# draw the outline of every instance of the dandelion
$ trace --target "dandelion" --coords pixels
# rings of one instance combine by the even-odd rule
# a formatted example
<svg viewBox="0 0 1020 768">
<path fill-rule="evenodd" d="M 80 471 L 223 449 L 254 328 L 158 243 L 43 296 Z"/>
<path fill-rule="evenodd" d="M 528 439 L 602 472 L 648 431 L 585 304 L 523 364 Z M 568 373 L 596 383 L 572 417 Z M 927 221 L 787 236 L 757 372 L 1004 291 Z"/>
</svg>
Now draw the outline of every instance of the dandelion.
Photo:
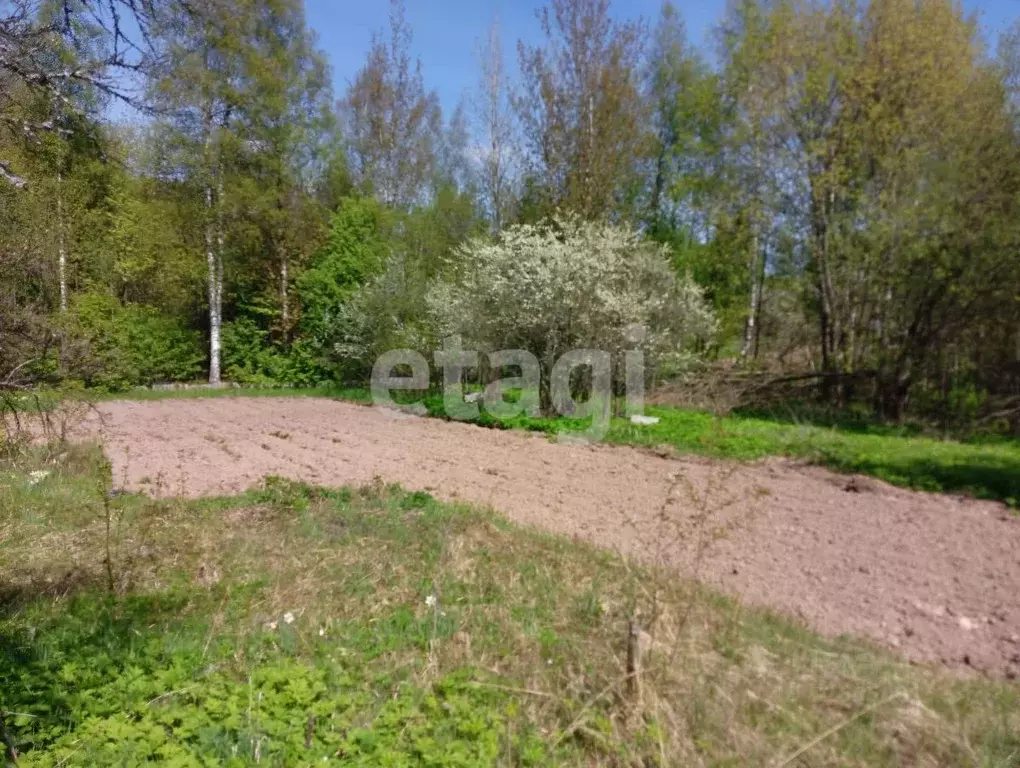
<svg viewBox="0 0 1020 768">
<path fill-rule="evenodd" d="M 425 605 L 431 608 L 436 606 L 436 597 L 433 595 L 428 595 L 425 599 Z"/>
<path fill-rule="evenodd" d="M 286 612 L 283 618 L 284 622 L 289 625 L 293 623 L 295 619 L 294 613 L 290 612 Z"/>
</svg>

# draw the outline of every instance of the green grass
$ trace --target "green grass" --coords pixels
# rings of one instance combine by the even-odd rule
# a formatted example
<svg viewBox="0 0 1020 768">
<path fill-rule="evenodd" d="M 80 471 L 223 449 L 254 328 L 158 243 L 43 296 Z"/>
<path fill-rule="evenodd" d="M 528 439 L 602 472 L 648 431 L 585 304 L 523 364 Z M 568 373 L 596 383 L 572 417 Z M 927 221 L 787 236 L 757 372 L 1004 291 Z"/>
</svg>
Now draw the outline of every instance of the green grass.
<svg viewBox="0 0 1020 768">
<path fill-rule="evenodd" d="M 1020 497 L 1020 446 L 1014 441 L 984 444 L 899 435 L 885 430 L 867 432 L 789 423 L 739 416 L 717 418 L 705 413 L 662 407 L 649 407 L 647 413 L 662 420 L 652 427 L 638 427 L 622 420 L 614 421 L 608 439 L 614 442 L 638 445 L 670 445 L 680 452 L 747 460 L 773 456 L 785 456 L 801 459 L 839 471 L 871 475 L 896 485 L 929 491 L 965 493 L 980 498 L 1001 500 L 1015 507 Z"/>
<path fill-rule="evenodd" d="M 228 397 L 304 397 L 341 399 L 347 401 L 368 404 L 372 401 L 370 390 L 360 388 L 326 387 L 292 388 L 270 387 L 230 387 L 216 388 L 194 387 L 185 389 L 157 389 L 139 388 L 124 392 L 98 393 L 91 398 L 99 401 L 110 400 L 134 400 L 147 401 L 173 399 L 186 399 Z"/>
<path fill-rule="evenodd" d="M 107 470 L 97 449 L 64 449 L 0 464 L 0 708 L 10 739 L 23 751 L 19 765 L 312 765 L 327 759 L 350 765 L 785 765 L 951 765 L 1017 766 L 1020 755 L 1020 689 L 1005 683 L 958 679 L 937 670 L 913 666 L 857 641 L 824 639 L 775 614 L 749 609 L 669 574 L 639 568 L 590 547 L 517 527 L 487 512 L 450 505 L 393 487 L 323 490 L 276 479 L 244 496 L 189 502 L 121 495 L 104 502 Z M 642 666 L 640 702 L 626 687 L 628 622 L 636 613 L 654 636 Z"/>
<path fill-rule="evenodd" d="M 647 414 L 661 419 L 655 426 L 636 426 L 624 419 L 613 419 L 606 439 L 613 443 L 653 447 L 669 446 L 678 453 L 750 461 L 771 456 L 791 457 L 827 467 L 837 471 L 869 475 L 903 487 L 936 492 L 959 492 L 978 498 L 1002 501 L 1016 508 L 1020 503 L 1020 442 L 1013 440 L 962 442 L 914 434 L 915 429 L 856 423 L 823 426 L 778 418 L 735 414 L 720 418 L 704 412 L 662 406 L 646 408 Z M 127 395 L 133 399 L 222 396 L 299 396 L 328 397 L 365 404 L 371 402 L 371 393 L 364 388 L 325 389 L 253 389 L 138 391 Z M 484 426 L 531 430 L 551 434 L 562 430 L 575 431 L 586 428 L 590 422 L 573 419 L 530 418 L 498 419 L 483 413 L 476 422 Z M 430 415 L 441 418 L 445 416 L 441 395 L 431 393 L 423 398 Z M 422 399 L 418 393 L 400 393 L 407 402 Z"/>
</svg>

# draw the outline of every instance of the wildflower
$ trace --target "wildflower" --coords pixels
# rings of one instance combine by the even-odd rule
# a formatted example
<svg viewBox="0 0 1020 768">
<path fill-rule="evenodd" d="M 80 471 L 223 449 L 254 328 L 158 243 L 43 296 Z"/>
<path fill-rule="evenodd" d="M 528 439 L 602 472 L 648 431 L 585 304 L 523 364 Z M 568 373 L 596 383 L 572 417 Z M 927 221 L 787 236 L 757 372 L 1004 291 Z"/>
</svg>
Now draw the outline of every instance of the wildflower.
<svg viewBox="0 0 1020 768">
<path fill-rule="evenodd" d="M 267 628 L 271 631 L 275 631 L 277 628 L 277 622 L 273 621 L 266 624 Z"/>
<path fill-rule="evenodd" d="M 37 470 L 31 472 L 29 476 L 28 484 L 31 488 L 49 476 L 50 472 L 46 470 Z"/>
<path fill-rule="evenodd" d="M 295 619 L 293 612 L 286 612 L 283 618 L 284 622 L 289 625 L 293 623 Z"/>
<path fill-rule="evenodd" d="M 436 597 L 433 595 L 428 595 L 425 599 L 426 606 L 431 607 L 435 607 L 436 603 Z"/>
<path fill-rule="evenodd" d="M 320 628 L 319 631 L 319 635 L 320 637 L 324 637 L 325 635 L 325 630 L 324 628 Z"/>
</svg>

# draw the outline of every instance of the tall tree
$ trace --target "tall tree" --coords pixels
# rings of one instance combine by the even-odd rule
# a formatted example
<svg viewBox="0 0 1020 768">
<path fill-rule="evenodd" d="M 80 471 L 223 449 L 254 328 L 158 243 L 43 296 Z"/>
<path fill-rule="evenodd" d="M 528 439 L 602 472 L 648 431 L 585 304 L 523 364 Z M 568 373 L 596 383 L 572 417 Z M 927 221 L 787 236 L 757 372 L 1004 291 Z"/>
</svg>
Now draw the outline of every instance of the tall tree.
<svg viewBox="0 0 1020 768">
<path fill-rule="evenodd" d="M 727 74 L 745 130 L 737 156 L 763 185 L 752 210 L 755 233 L 790 235 L 810 286 L 809 305 L 817 320 L 822 371 L 832 374 L 871 372 L 877 383 L 876 407 L 892 418 L 901 413 L 913 384 L 930 374 L 932 366 L 1005 285 L 1015 285 L 1005 254 L 1016 229 L 1007 224 L 1015 203 L 1015 163 L 999 74 L 984 62 L 973 25 L 949 0 L 874 0 L 862 11 L 851 1 L 830 3 L 788 0 L 766 4 L 747 0 L 736 6 L 728 42 Z"/>
<path fill-rule="evenodd" d="M 223 309 L 227 177 L 231 157 L 243 144 L 233 132 L 239 110 L 244 101 L 244 46 L 251 41 L 246 38 L 247 17 L 226 1 L 215 0 L 168 19 L 156 30 L 164 52 L 163 66 L 155 83 L 155 94 L 163 111 L 172 121 L 173 141 L 184 150 L 173 158 L 184 166 L 166 169 L 167 174 L 183 174 L 198 181 L 204 205 L 202 237 L 207 269 L 207 292 L 209 344 L 209 383 L 218 385 L 221 380 L 221 360 Z"/>
<path fill-rule="evenodd" d="M 329 84 L 329 71 L 323 55 L 315 49 L 314 40 L 306 26 L 302 0 L 258 0 L 251 12 L 251 44 L 245 47 L 245 78 L 251 82 L 240 116 L 247 139 L 249 172 L 257 179 L 253 198 L 246 207 L 246 215 L 255 221 L 261 237 L 259 243 L 278 278 L 275 293 L 278 298 L 279 328 L 283 340 L 288 339 L 295 319 L 289 289 L 296 270 L 318 245 L 325 225 L 311 195 L 313 182 L 328 159 L 333 122 L 331 111 L 332 93 Z"/>
<path fill-rule="evenodd" d="M 544 186 L 552 204 L 568 208 L 590 218 L 629 213 L 639 185 L 639 160 L 647 149 L 646 110 L 640 87 L 640 64 L 644 26 L 642 22 L 614 22 L 609 15 L 609 0 L 554 0 L 537 14 L 546 42 L 533 47 L 521 42 L 518 47 L 524 92 L 514 101 L 521 119 L 533 175 Z"/>
<path fill-rule="evenodd" d="M 512 212 L 516 179 L 516 163 L 519 152 L 517 147 L 508 76 L 505 64 L 498 22 L 494 21 L 478 49 L 480 75 L 473 106 L 476 139 L 478 148 L 479 186 L 493 231 L 500 231 Z"/>
<path fill-rule="evenodd" d="M 419 60 L 411 58 L 412 34 L 406 20 L 402 0 L 391 0 L 389 41 L 374 35 L 366 63 L 356 76 L 340 106 L 341 118 L 349 151 L 351 171 L 357 184 L 386 204 L 405 210 L 424 201 L 435 175 L 437 150 L 442 138 L 438 131 L 441 124 L 438 96 L 425 88 Z"/>
</svg>

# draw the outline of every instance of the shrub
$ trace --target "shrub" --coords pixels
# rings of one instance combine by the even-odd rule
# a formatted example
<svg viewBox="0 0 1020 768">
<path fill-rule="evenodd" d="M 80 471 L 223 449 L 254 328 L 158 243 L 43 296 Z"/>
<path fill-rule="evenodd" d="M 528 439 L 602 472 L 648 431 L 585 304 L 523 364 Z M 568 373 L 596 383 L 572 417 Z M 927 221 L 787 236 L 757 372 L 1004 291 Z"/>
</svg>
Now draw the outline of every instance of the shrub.
<svg viewBox="0 0 1020 768">
<path fill-rule="evenodd" d="M 223 325 L 223 364 L 226 378 L 236 383 L 259 386 L 286 385 L 311 387 L 322 384 L 331 378 L 327 369 L 322 365 L 318 351 L 310 340 L 298 339 L 287 350 L 273 344 L 268 331 L 264 329 L 252 318 L 243 317 Z"/>
<path fill-rule="evenodd" d="M 434 344 L 434 335 L 426 308 L 423 282 L 416 270 L 408 268 L 407 260 L 397 253 L 389 259 L 382 274 L 362 286 L 344 303 L 339 306 L 318 337 L 323 349 L 327 350 L 339 380 L 362 381 L 369 377 L 375 359 L 384 352 L 400 348 L 414 349 L 426 353 Z"/>
<path fill-rule="evenodd" d="M 495 242 L 478 238 L 460 247 L 452 279 L 436 282 L 428 293 L 428 304 L 440 335 L 459 334 L 468 346 L 482 350 L 524 349 L 537 356 L 547 374 L 560 356 L 571 349 L 590 348 L 610 352 L 617 361 L 625 349 L 643 348 L 649 373 L 687 358 L 692 342 L 712 336 L 717 323 L 700 287 L 687 277 L 677 278 L 665 247 L 647 241 L 633 230 L 561 217 L 544 226 L 520 225 L 507 228 Z M 627 328 L 638 324 L 646 330 L 644 341 L 638 346 L 627 339 Z"/>
<path fill-rule="evenodd" d="M 316 335 L 331 321 L 340 306 L 348 300 L 360 286 L 383 270 L 388 250 L 386 236 L 389 226 L 386 210 L 372 198 L 345 198 L 331 220 L 329 240 L 308 269 L 297 278 L 296 286 L 302 309 L 302 329 Z"/>
<path fill-rule="evenodd" d="M 199 334 L 186 328 L 179 320 L 161 314 L 153 308 L 139 305 L 123 305 L 114 297 L 101 293 L 85 293 L 75 297 L 67 317 L 62 320 L 68 339 L 68 348 L 75 351 L 65 362 L 67 377 L 81 379 L 87 386 L 116 391 L 163 381 L 184 381 L 194 379 L 200 374 L 205 356 Z"/>
</svg>

